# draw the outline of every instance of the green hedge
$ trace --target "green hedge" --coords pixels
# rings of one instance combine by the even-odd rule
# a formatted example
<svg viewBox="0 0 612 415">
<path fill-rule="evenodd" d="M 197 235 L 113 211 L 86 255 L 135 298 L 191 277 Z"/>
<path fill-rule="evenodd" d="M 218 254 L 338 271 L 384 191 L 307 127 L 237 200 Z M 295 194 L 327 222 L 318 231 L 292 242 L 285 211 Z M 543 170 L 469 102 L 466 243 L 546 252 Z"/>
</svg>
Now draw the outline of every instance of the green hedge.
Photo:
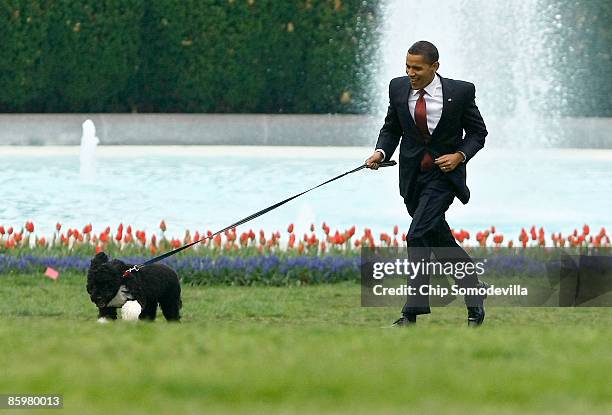
<svg viewBox="0 0 612 415">
<path fill-rule="evenodd" d="M 258 112 L 266 113 L 285 112 L 337 112 L 358 113 L 368 111 L 368 92 L 376 56 L 375 50 L 379 0 L 309 0 L 295 1 L 249 0 L 88 0 L 77 2 L 66 0 L 2 0 L 0 4 L 0 36 L 4 49 L 0 56 L 0 110 L 4 112 Z"/>
<path fill-rule="evenodd" d="M 46 94 L 49 83 L 49 74 L 43 60 L 47 58 L 47 35 L 49 22 L 45 15 L 45 11 L 40 2 L 32 1 L 1 1 L 0 6 L 0 106 L 4 109 L 16 111 L 27 110 L 32 107 Z"/>
</svg>

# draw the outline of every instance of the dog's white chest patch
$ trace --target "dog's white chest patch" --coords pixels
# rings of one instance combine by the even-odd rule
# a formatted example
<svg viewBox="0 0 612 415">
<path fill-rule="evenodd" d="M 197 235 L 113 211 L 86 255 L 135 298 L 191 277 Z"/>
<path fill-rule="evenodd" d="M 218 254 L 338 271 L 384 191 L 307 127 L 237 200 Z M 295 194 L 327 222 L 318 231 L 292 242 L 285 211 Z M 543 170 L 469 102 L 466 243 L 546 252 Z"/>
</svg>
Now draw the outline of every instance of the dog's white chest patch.
<svg viewBox="0 0 612 415">
<path fill-rule="evenodd" d="M 107 307 L 122 307 L 127 301 L 132 299 L 126 286 L 122 285 L 121 285 L 115 296 L 110 301 L 107 305 Z"/>
</svg>

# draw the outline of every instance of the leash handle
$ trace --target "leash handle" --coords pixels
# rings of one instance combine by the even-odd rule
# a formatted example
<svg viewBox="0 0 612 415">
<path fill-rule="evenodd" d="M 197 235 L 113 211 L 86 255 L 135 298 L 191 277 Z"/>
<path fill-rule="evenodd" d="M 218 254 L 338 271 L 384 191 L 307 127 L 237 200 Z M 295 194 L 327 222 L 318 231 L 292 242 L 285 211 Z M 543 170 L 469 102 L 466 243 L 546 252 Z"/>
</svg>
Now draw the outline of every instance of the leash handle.
<svg viewBox="0 0 612 415">
<path fill-rule="evenodd" d="M 389 167 L 394 166 L 398 163 L 396 161 L 392 160 L 388 161 L 384 161 L 380 163 L 379 162 L 379 167 Z"/>
</svg>

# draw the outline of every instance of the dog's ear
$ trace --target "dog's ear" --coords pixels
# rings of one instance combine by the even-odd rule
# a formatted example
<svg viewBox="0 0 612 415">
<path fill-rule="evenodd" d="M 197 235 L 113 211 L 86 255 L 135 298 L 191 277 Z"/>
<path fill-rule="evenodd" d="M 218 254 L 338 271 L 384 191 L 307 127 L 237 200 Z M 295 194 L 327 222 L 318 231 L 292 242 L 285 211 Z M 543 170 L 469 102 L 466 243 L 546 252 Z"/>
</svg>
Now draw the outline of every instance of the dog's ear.
<svg viewBox="0 0 612 415">
<path fill-rule="evenodd" d="M 99 266 L 100 265 L 106 263 L 109 259 L 107 255 L 103 252 L 99 252 L 91 261 L 91 267 Z"/>
</svg>

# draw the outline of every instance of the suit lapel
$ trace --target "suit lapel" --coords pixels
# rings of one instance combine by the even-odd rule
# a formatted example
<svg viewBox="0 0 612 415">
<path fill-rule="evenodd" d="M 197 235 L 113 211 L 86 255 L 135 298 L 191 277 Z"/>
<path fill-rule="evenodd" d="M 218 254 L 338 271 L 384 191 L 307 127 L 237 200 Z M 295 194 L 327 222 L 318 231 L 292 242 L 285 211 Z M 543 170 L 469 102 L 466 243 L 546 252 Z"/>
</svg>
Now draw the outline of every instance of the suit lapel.
<svg viewBox="0 0 612 415">
<path fill-rule="evenodd" d="M 420 133 L 417 127 L 414 119 L 410 113 L 410 111 L 408 101 L 412 90 L 410 82 L 408 78 L 407 79 L 407 91 L 404 95 L 404 107 L 407 112 L 408 116 L 408 123 L 411 129 L 420 134 Z"/>
</svg>

